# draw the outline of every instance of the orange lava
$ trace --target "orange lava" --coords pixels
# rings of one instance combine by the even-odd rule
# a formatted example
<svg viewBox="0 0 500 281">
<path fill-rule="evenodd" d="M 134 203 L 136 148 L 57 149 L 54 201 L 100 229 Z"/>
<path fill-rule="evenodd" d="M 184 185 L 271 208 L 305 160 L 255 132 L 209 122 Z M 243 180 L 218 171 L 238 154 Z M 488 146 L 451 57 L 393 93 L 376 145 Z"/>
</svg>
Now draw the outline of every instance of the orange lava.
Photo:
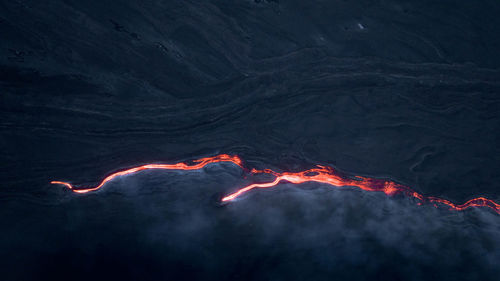
<svg viewBox="0 0 500 281">
<path fill-rule="evenodd" d="M 285 172 L 279 173 L 269 169 L 261 170 L 251 169 L 250 174 L 270 174 L 276 177 L 272 182 L 264 183 L 254 183 L 240 189 L 233 193 L 222 198 L 223 202 L 231 201 L 251 190 L 258 188 L 270 188 L 276 186 L 283 181 L 289 182 L 295 184 L 299 184 L 307 182 L 316 182 L 323 183 L 338 187 L 345 186 L 357 187 L 366 191 L 374 191 L 383 192 L 389 196 L 400 194 L 420 200 L 419 205 L 426 202 L 434 204 L 436 207 L 440 204 L 448 207 L 452 210 L 460 211 L 472 207 L 488 207 L 500 214 L 500 205 L 489 199 L 481 197 L 475 198 L 468 201 L 463 204 L 456 204 L 444 199 L 433 197 L 427 197 L 414 191 L 408 187 L 391 181 L 380 179 L 357 176 L 350 178 L 341 175 L 332 168 L 319 165 L 315 168 L 299 172 Z M 53 181 L 50 183 L 63 185 L 77 193 L 85 193 L 97 190 L 104 186 L 108 182 L 119 176 L 131 174 L 144 170 L 153 169 L 176 170 L 196 170 L 201 169 L 207 165 L 212 163 L 225 162 L 230 162 L 244 169 L 241 159 L 237 156 L 232 156 L 225 154 L 203 158 L 197 160 L 193 160 L 191 164 L 182 162 L 175 164 L 150 164 L 132 168 L 114 173 L 108 176 L 97 186 L 88 188 L 76 188 L 69 183 L 60 181 Z"/>
<path fill-rule="evenodd" d="M 203 158 L 191 161 L 194 163 L 191 165 L 183 162 L 174 164 L 149 164 L 132 168 L 114 173 L 108 176 L 102 180 L 100 184 L 94 187 L 86 188 L 81 188 L 77 189 L 69 183 L 60 181 L 52 181 L 51 184 L 57 184 L 64 185 L 70 189 L 74 192 L 79 193 L 85 193 L 97 190 L 104 186 L 108 182 L 119 176 L 129 175 L 140 171 L 152 169 L 175 170 L 197 170 L 201 169 L 207 165 L 212 163 L 223 162 L 231 162 L 243 168 L 241 159 L 237 156 L 231 156 L 226 154 L 222 154 L 216 156 Z"/>
</svg>

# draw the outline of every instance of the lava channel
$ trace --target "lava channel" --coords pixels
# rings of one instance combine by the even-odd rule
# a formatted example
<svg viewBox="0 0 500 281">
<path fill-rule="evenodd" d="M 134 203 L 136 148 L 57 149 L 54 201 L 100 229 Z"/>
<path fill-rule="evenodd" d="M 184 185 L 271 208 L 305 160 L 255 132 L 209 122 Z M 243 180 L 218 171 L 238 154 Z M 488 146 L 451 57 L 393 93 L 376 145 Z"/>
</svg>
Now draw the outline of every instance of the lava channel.
<svg viewBox="0 0 500 281">
<path fill-rule="evenodd" d="M 226 196 L 221 199 L 224 202 L 229 202 L 254 189 L 275 187 L 282 182 L 287 182 L 295 184 L 299 184 L 307 182 L 315 182 L 327 184 L 336 187 L 348 186 L 357 187 L 365 191 L 382 192 L 389 196 L 400 194 L 418 199 L 420 205 L 424 203 L 432 203 L 435 207 L 442 206 L 446 206 L 451 210 L 461 211 L 471 207 L 487 207 L 500 214 L 500 204 L 496 203 L 492 200 L 482 197 L 474 198 L 462 204 L 457 204 L 445 199 L 429 196 L 425 196 L 405 186 L 392 181 L 380 179 L 358 176 L 350 178 L 342 176 L 331 167 L 317 165 L 317 167 L 299 172 L 283 172 L 279 173 L 269 169 L 259 170 L 254 169 L 250 170 L 250 174 L 269 174 L 275 177 L 273 181 L 265 183 L 254 183 L 239 189 L 233 193 Z M 82 188 L 75 188 L 71 183 L 60 181 L 52 181 L 51 183 L 65 186 L 72 191 L 76 193 L 85 193 L 97 190 L 101 188 L 108 182 L 119 176 L 129 175 L 140 171 L 153 169 L 172 170 L 199 170 L 212 163 L 225 162 L 230 162 L 238 166 L 243 169 L 242 160 L 237 156 L 233 156 L 225 154 L 221 154 L 216 156 L 203 158 L 191 161 L 191 163 L 182 162 L 174 164 L 149 164 L 136 167 L 113 173 L 106 177 L 96 187 Z"/>
</svg>

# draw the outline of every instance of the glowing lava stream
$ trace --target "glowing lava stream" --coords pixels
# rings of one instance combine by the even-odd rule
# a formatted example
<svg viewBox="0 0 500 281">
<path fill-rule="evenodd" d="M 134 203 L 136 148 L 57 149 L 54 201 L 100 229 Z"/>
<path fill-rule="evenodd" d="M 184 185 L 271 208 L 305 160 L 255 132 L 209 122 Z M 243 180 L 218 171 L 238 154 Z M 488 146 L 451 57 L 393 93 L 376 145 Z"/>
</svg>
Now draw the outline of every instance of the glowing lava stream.
<svg viewBox="0 0 500 281">
<path fill-rule="evenodd" d="M 237 156 L 231 156 L 226 154 L 222 154 L 216 156 L 203 158 L 191 161 L 196 164 L 190 165 L 182 162 L 174 164 L 149 164 L 132 168 L 111 174 L 101 181 L 101 183 L 95 187 L 88 188 L 82 189 L 75 189 L 70 183 L 59 181 L 51 181 L 51 184 L 57 184 L 64 185 L 74 192 L 79 193 L 85 193 L 97 190 L 104 186 L 108 182 L 119 176 L 127 175 L 135 173 L 140 171 L 152 169 L 175 170 L 197 170 L 201 169 L 207 165 L 211 163 L 224 162 L 231 162 L 243 168 L 241 163 L 241 159 Z"/>
<path fill-rule="evenodd" d="M 385 180 L 358 176 L 351 178 L 343 177 L 331 167 L 317 165 L 317 168 L 307 170 L 299 172 L 285 172 L 279 173 L 269 169 L 259 170 L 252 169 L 250 172 L 254 174 L 262 173 L 274 175 L 276 177 L 274 181 L 266 183 L 255 183 L 242 188 L 233 193 L 222 198 L 222 202 L 231 201 L 249 191 L 256 188 L 268 188 L 276 186 L 283 181 L 287 181 L 294 184 L 299 184 L 307 182 L 316 182 L 323 183 L 338 187 L 343 186 L 348 186 L 357 187 L 366 191 L 376 191 L 383 192 L 390 196 L 401 194 L 418 199 L 420 204 L 427 202 L 433 204 L 437 207 L 438 203 L 448 206 L 452 210 L 463 210 L 472 207 L 489 207 L 500 215 L 500 205 L 489 199 L 481 197 L 471 199 L 463 204 L 456 204 L 447 200 L 435 197 L 427 197 L 414 191 L 408 187 L 394 182 Z M 243 169 L 242 160 L 237 156 L 233 156 L 225 154 L 203 158 L 192 161 L 192 165 L 183 162 L 174 164 L 149 164 L 132 168 L 114 173 L 108 176 L 98 185 L 94 187 L 77 189 L 69 183 L 60 181 L 53 181 L 50 183 L 63 185 L 77 193 L 85 193 L 97 190 L 104 186 L 108 182 L 119 176 L 128 175 L 144 170 L 153 169 L 176 170 L 199 170 L 211 163 L 226 162 L 230 162 L 237 165 Z"/>
</svg>

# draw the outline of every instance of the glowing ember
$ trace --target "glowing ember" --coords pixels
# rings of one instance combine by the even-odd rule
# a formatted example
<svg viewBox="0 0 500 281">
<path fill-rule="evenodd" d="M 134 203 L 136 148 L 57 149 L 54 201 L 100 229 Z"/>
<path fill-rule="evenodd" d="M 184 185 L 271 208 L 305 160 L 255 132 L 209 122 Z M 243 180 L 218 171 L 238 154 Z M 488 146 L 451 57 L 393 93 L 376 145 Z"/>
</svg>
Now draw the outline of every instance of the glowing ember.
<svg viewBox="0 0 500 281">
<path fill-rule="evenodd" d="M 379 179 L 357 176 L 353 178 L 347 178 L 342 176 L 332 168 L 319 165 L 315 168 L 296 173 L 286 172 L 279 173 L 269 169 L 261 170 L 252 169 L 249 173 L 256 174 L 263 173 L 272 175 L 276 177 L 273 182 L 263 183 L 255 183 L 242 188 L 233 193 L 222 198 L 223 202 L 231 201 L 249 191 L 258 188 L 268 188 L 276 186 L 282 181 L 286 181 L 295 184 L 299 184 L 307 182 L 316 182 L 323 183 L 338 187 L 343 186 L 348 186 L 357 187 L 366 191 L 376 191 L 383 192 L 390 196 L 401 194 L 418 199 L 420 205 L 426 201 L 435 205 L 440 204 L 448 206 L 452 210 L 462 210 L 472 207 L 488 207 L 500 214 L 500 205 L 489 199 L 481 197 L 475 198 L 468 201 L 463 204 L 456 204 L 444 199 L 433 197 L 427 197 L 412 190 L 409 187 L 390 181 Z M 196 170 L 201 169 L 207 165 L 212 163 L 225 162 L 230 162 L 243 168 L 241 159 L 237 156 L 231 156 L 226 154 L 223 154 L 212 157 L 207 157 L 192 161 L 192 164 L 182 162 L 175 164 L 150 164 L 132 168 L 109 175 L 97 186 L 89 188 L 76 188 L 69 183 L 60 181 L 53 181 L 50 183 L 63 185 L 77 193 L 85 193 L 97 190 L 104 186 L 108 182 L 119 176 L 131 174 L 144 170 L 152 169 L 175 170 Z"/>
</svg>

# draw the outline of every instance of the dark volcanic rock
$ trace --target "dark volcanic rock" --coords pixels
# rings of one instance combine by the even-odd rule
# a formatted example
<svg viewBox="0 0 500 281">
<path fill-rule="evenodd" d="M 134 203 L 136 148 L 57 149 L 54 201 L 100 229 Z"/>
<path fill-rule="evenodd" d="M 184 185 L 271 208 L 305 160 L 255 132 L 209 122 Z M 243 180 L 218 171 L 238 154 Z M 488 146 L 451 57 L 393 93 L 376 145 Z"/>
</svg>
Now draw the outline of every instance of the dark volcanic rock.
<svg viewBox="0 0 500 281">
<path fill-rule="evenodd" d="M 483 195 L 500 203 L 500 149 L 500 54 L 500 3 L 496 1 L 213 1 L 6 1 L 0 4 L 0 122 L 1 162 L 0 215 L 3 234 L 0 251 L 7 255 L 8 281 L 58 277 L 62 267 L 86 280 L 96 276 L 155 280 L 187 274 L 188 278 L 254 279 L 273 280 L 296 279 L 473 280 L 478 278 L 495 280 L 500 248 L 498 216 L 483 208 L 454 214 L 427 206 L 415 208 L 410 201 L 349 190 L 331 193 L 329 186 L 280 187 L 234 204 L 218 205 L 213 200 L 248 182 L 241 170 L 226 164 L 197 173 L 152 173 L 120 179 L 110 190 L 81 197 L 48 184 L 52 179 L 92 185 L 112 171 L 151 162 L 174 162 L 222 153 L 239 154 L 249 167 L 298 170 L 320 164 L 333 166 L 349 174 L 388 178 L 404 184 L 426 195 L 443 197 L 458 203 Z M 128 269 L 115 275 L 105 264 Z M 289 231 L 291 238 L 281 240 Z"/>
</svg>

